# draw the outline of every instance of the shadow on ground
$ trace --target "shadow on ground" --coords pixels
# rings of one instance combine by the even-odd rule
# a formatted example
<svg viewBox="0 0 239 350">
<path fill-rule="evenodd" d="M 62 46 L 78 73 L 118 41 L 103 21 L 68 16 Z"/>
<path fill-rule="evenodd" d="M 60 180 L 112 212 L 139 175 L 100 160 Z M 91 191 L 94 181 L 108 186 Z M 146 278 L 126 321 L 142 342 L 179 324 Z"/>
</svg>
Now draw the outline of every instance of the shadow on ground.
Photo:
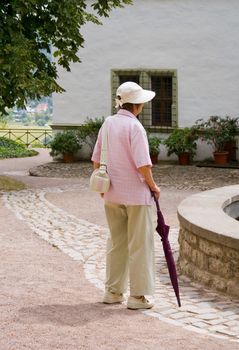
<svg viewBox="0 0 239 350">
<path fill-rule="evenodd" d="M 39 324 L 52 324 L 62 326 L 68 326 L 73 327 L 82 326 L 89 323 L 94 322 L 100 321 L 102 323 L 105 319 L 109 319 L 115 314 L 119 315 L 123 318 L 125 316 L 133 318 L 139 312 L 127 310 L 124 306 L 122 309 L 122 305 L 106 305 L 102 303 L 98 302 L 99 303 L 90 303 L 74 305 L 55 304 L 49 305 L 39 305 L 32 307 L 24 307 L 19 310 L 18 318 L 18 322 L 28 324 L 36 323 Z"/>
</svg>

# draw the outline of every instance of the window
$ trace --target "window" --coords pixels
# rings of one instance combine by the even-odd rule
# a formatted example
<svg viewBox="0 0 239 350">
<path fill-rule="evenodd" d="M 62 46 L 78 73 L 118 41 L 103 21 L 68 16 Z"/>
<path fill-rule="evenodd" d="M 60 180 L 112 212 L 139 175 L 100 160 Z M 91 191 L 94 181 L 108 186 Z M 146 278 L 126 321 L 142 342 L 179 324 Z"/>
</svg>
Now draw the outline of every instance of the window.
<svg viewBox="0 0 239 350">
<path fill-rule="evenodd" d="M 151 102 L 146 104 L 140 117 L 142 124 L 146 127 L 173 127 L 177 126 L 177 74 L 176 70 L 131 70 L 128 69 L 124 70 L 112 70 L 112 113 L 115 113 L 115 92 L 118 86 L 124 82 L 129 81 L 133 81 L 139 84 L 146 89 L 150 89 L 156 92 L 156 96 Z"/>
<path fill-rule="evenodd" d="M 151 84 L 152 90 L 156 92 L 156 96 L 152 101 L 152 125 L 156 125 L 171 126 L 172 124 L 172 112 L 171 108 L 172 104 L 172 76 L 151 76 Z"/>
<path fill-rule="evenodd" d="M 136 83 L 139 84 L 139 75 L 119 75 L 119 83 L 120 85 L 124 83 L 124 82 L 131 81 Z"/>
</svg>

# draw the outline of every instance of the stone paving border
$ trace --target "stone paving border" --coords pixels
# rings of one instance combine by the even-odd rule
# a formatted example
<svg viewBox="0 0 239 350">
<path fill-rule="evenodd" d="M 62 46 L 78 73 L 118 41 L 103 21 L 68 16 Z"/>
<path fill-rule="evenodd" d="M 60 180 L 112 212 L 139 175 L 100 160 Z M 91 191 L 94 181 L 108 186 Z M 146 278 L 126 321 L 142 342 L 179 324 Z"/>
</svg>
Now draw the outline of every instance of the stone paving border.
<svg viewBox="0 0 239 350">
<path fill-rule="evenodd" d="M 75 260 L 82 262 L 84 269 L 86 278 L 98 288 L 104 291 L 105 247 L 106 238 L 108 230 L 84 220 L 80 219 L 68 214 L 55 206 L 45 199 L 45 195 L 50 192 L 58 192 L 84 190 L 88 190 L 85 185 L 78 185 L 65 186 L 58 188 L 47 188 L 39 190 L 33 190 L 29 189 L 15 192 L 4 193 L 2 197 L 6 207 L 13 211 L 18 218 L 25 221 L 33 231 L 48 242 L 67 254 Z M 179 308 L 177 306 L 175 296 L 170 283 L 160 240 L 156 238 L 156 252 L 157 274 L 156 284 L 155 305 L 154 309 L 147 311 L 143 311 L 144 314 L 152 316 L 176 326 L 180 326 L 186 329 L 197 332 L 202 334 L 209 335 L 239 343 L 239 300 L 230 300 L 229 298 L 206 289 L 201 286 L 191 282 L 188 278 L 181 276 L 180 281 L 181 298 L 183 307 Z M 179 232 L 176 228 L 170 231 L 170 240 L 176 257 L 178 249 L 177 237 Z"/>
</svg>

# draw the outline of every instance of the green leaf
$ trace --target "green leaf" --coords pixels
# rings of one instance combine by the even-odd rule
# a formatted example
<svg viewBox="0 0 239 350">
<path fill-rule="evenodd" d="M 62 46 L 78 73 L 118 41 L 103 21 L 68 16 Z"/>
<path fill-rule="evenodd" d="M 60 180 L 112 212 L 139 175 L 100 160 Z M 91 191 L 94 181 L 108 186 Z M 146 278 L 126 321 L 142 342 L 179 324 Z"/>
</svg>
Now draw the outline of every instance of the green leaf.
<svg viewBox="0 0 239 350">
<path fill-rule="evenodd" d="M 71 62 L 80 62 L 80 58 L 78 55 L 79 49 L 84 47 L 84 39 L 80 31 L 82 26 L 88 22 L 91 22 L 98 25 L 101 24 L 100 17 L 107 16 L 112 9 L 123 5 L 133 3 L 129 0 L 112 0 L 108 1 L 102 0 L 95 1 L 92 5 L 92 12 L 88 9 L 86 0 L 60 0 L 60 4 L 58 0 L 5 0 L 0 2 L 0 41 L 1 45 L 0 56 L 0 113 L 7 113 L 6 108 L 11 108 L 15 105 L 23 109 L 28 99 L 36 99 L 42 96 L 47 96 L 54 92 L 62 92 L 66 90 L 57 83 L 58 76 L 56 63 L 69 71 Z M 53 56 L 57 62 L 52 62 L 50 53 L 53 46 L 54 50 Z"/>
</svg>

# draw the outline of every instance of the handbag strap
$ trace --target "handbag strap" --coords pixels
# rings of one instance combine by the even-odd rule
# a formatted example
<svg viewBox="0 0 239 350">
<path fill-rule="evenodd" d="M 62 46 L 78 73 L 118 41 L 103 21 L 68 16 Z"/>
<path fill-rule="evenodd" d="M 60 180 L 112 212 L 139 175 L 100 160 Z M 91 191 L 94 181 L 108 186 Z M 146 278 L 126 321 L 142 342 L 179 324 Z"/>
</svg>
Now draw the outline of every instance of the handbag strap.
<svg viewBox="0 0 239 350">
<path fill-rule="evenodd" d="M 102 127 L 102 145 L 101 150 L 100 165 L 104 165 L 107 166 L 107 158 L 108 154 L 107 149 L 107 130 L 106 123 L 105 121 Z"/>
</svg>

